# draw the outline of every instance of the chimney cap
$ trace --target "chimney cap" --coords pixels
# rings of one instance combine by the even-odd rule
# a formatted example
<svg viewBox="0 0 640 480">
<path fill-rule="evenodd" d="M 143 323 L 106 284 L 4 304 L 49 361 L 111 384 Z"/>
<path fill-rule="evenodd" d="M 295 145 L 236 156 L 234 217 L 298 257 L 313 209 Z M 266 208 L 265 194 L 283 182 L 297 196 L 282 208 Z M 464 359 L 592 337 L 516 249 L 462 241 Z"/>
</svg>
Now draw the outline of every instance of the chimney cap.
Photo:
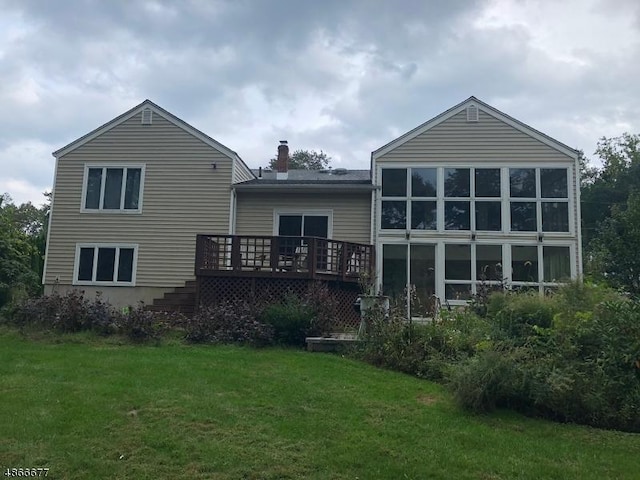
<svg viewBox="0 0 640 480">
<path fill-rule="evenodd" d="M 286 140 L 280 140 L 280 145 L 287 145 L 288 143 L 288 141 Z"/>
</svg>

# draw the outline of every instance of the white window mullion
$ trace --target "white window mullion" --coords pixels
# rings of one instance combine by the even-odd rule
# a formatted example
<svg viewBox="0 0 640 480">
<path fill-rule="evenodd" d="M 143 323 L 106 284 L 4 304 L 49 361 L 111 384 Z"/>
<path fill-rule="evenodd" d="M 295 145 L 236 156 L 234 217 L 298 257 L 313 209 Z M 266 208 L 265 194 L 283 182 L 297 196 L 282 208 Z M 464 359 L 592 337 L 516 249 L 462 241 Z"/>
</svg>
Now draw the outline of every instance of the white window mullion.
<svg viewBox="0 0 640 480">
<path fill-rule="evenodd" d="M 542 232 L 542 217 L 541 194 L 541 173 L 540 168 L 535 168 L 536 190 L 536 213 L 537 221 L 536 228 L 538 233 Z"/>
<path fill-rule="evenodd" d="M 119 267 L 119 263 L 120 247 L 116 247 L 115 250 L 115 256 L 113 270 L 113 276 L 112 281 L 117 283 L 118 279 Z"/>
<path fill-rule="evenodd" d="M 510 288 L 512 284 L 512 257 L 511 252 L 512 244 L 503 244 L 503 266 L 502 270 L 503 274 L 503 278 L 505 279 L 506 286 Z"/>
<path fill-rule="evenodd" d="M 100 209 L 100 210 L 104 208 L 104 197 L 105 193 L 106 177 L 107 170 L 105 166 L 102 169 L 101 179 L 101 183 L 100 196 L 98 209 Z"/>
<path fill-rule="evenodd" d="M 446 291 L 445 284 L 445 248 L 443 242 L 438 242 L 435 247 L 436 247 L 436 270 L 435 274 L 436 283 L 435 287 L 437 296 L 440 300 L 443 305 L 446 300 L 445 295 Z"/>
<path fill-rule="evenodd" d="M 410 318 L 412 314 L 411 309 L 411 277 L 410 264 L 411 260 L 410 255 L 410 244 L 411 243 L 407 242 L 406 247 L 406 282 L 405 286 L 406 292 L 406 303 L 408 318 Z"/>
<path fill-rule="evenodd" d="M 471 264 L 470 268 L 471 272 L 471 288 L 472 286 L 471 293 L 476 295 L 476 289 L 477 275 L 476 268 L 477 264 L 476 259 L 476 249 L 477 245 L 475 242 L 471 244 Z"/>
<path fill-rule="evenodd" d="M 477 232 L 475 208 L 475 168 L 470 166 L 469 171 L 470 171 L 469 175 L 470 183 L 469 187 L 470 192 L 469 203 L 470 225 L 470 232 Z M 476 291 L 474 286 L 472 292 Z"/>
<path fill-rule="evenodd" d="M 405 209 L 406 214 L 405 223 L 406 221 L 405 228 L 406 233 L 411 231 L 411 201 L 413 194 L 412 190 L 411 181 L 412 168 L 406 168 L 407 181 L 406 179 L 405 200 L 406 204 Z"/>
<path fill-rule="evenodd" d="M 127 175 L 127 168 L 123 168 L 123 174 L 121 182 L 121 191 L 120 206 L 120 210 L 124 210 L 125 191 Z"/>
<path fill-rule="evenodd" d="M 99 256 L 99 247 L 94 247 L 93 263 L 92 268 L 92 282 L 96 282 L 97 276 L 98 254 Z"/>
<path fill-rule="evenodd" d="M 502 232 L 507 233 L 511 231 L 510 198 L 510 185 L 509 168 L 501 168 L 501 201 L 502 223 Z"/>
<path fill-rule="evenodd" d="M 437 222 L 437 231 L 441 233 L 445 231 L 445 223 L 444 214 L 445 210 L 444 201 L 444 167 L 438 167 L 437 170 Z"/>
<path fill-rule="evenodd" d="M 539 288 L 539 292 L 544 293 L 544 264 L 543 245 L 539 243 L 538 248 L 538 276 Z"/>
</svg>

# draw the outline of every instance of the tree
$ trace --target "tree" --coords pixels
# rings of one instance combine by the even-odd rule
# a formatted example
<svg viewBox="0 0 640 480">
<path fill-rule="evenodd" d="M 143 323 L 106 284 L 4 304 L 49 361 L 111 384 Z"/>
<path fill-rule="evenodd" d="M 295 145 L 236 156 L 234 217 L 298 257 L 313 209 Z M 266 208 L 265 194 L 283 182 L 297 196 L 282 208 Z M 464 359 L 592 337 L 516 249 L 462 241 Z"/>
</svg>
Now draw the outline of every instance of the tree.
<svg viewBox="0 0 640 480">
<path fill-rule="evenodd" d="M 43 266 L 48 218 L 49 204 L 39 208 L 29 202 L 18 206 L 14 205 L 9 195 L 5 194 L 0 196 L 0 307 L 22 295 L 34 295 L 41 291 L 41 278 Z"/>
<path fill-rule="evenodd" d="M 628 198 L 625 206 L 617 205 L 613 206 L 611 217 L 606 219 L 598 230 L 598 235 L 594 240 L 588 260 L 590 264 L 590 269 L 597 276 L 605 278 L 614 286 L 623 288 L 635 295 L 640 294 L 640 257 L 636 254 L 640 249 L 640 193 L 634 192 Z"/>
<path fill-rule="evenodd" d="M 621 136 L 610 138 L 602 137 L 598 143 L 595 153 L 602 160 L 603 166 L 599 171 L 588 170 L 583 158 L 581 164 L 582 174 L 587 178 L 582 183 L 581 197 L 582 203 L 583 245 L 586 252 L 590 250 L 589 244 L 594 240 L 598 226 L 612 215 L 612 208 L 617 205 L 625 205 L 629 196 L 633 189 L 640 185 L 640 135 L 625 133 Z"/>
<path fill-rule="evenodd" d="M 289 155 L 289 169 L 319 170 L 328 168 L 332 159 L 327 154 L 322 151 L 318 152 L 314 150 L 297 150 Z M 277 158 L 272 158 L 269 163 L 267 168 L 273 169 L 277 169 Z"/>
</svg>

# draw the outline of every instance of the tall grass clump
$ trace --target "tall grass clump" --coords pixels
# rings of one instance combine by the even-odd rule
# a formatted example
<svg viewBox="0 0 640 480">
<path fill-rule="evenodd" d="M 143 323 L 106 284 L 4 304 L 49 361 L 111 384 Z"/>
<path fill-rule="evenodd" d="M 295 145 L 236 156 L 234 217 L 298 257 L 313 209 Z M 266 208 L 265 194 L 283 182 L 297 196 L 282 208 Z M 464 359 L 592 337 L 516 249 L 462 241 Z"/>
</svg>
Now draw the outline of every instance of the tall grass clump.
<svg viewBox="0 0 640 480">
<path fill-rule="evenodd" d="M 393 312 L 387 317 L 375 313 L 369 320 L 365 343 L 356 351 L 356 355 L 372 364 L 447 383 L 461 407 L 472 411 L 487 412 L 499 407 L 512 408 L 528 414 L 557 420 L 636 432 L 640 431 L 640 304 L 604 286 L 586 283 L 571 283 L 546 296 L 522 292 L 496 292 L 469 308 L 442 313 L 421 326 L 408 322 L 402 313 Z"/>
</svg>

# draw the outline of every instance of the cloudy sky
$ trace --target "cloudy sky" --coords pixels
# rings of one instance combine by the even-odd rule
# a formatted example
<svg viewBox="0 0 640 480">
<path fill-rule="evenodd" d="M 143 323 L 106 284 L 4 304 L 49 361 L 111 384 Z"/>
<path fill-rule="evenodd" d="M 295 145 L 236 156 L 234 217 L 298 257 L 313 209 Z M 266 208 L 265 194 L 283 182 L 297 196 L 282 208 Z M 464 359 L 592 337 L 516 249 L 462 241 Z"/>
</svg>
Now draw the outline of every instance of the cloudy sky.
<svg viewBox="0 0 640 480">
<path fill-rule="evenodd" d="M 640 132 L 640 0 L 361 0 L 203 0 L 181 1 L 147 0 L 0 0 L 0 194 L 7 191 L 16 202 L 43 201 L 42 192 L 52 187 L 54 160 L 50 153 L 148 98 L 237 152 L 253 168 L 267 163 L 280 139 L 288 139 L 292 149 L 322 149 L 333 157 L 334 167 L 368 168 L 371 151 L 472 95 L 567 144 L 592 155 L 599 137 Z"/>
</svg>

